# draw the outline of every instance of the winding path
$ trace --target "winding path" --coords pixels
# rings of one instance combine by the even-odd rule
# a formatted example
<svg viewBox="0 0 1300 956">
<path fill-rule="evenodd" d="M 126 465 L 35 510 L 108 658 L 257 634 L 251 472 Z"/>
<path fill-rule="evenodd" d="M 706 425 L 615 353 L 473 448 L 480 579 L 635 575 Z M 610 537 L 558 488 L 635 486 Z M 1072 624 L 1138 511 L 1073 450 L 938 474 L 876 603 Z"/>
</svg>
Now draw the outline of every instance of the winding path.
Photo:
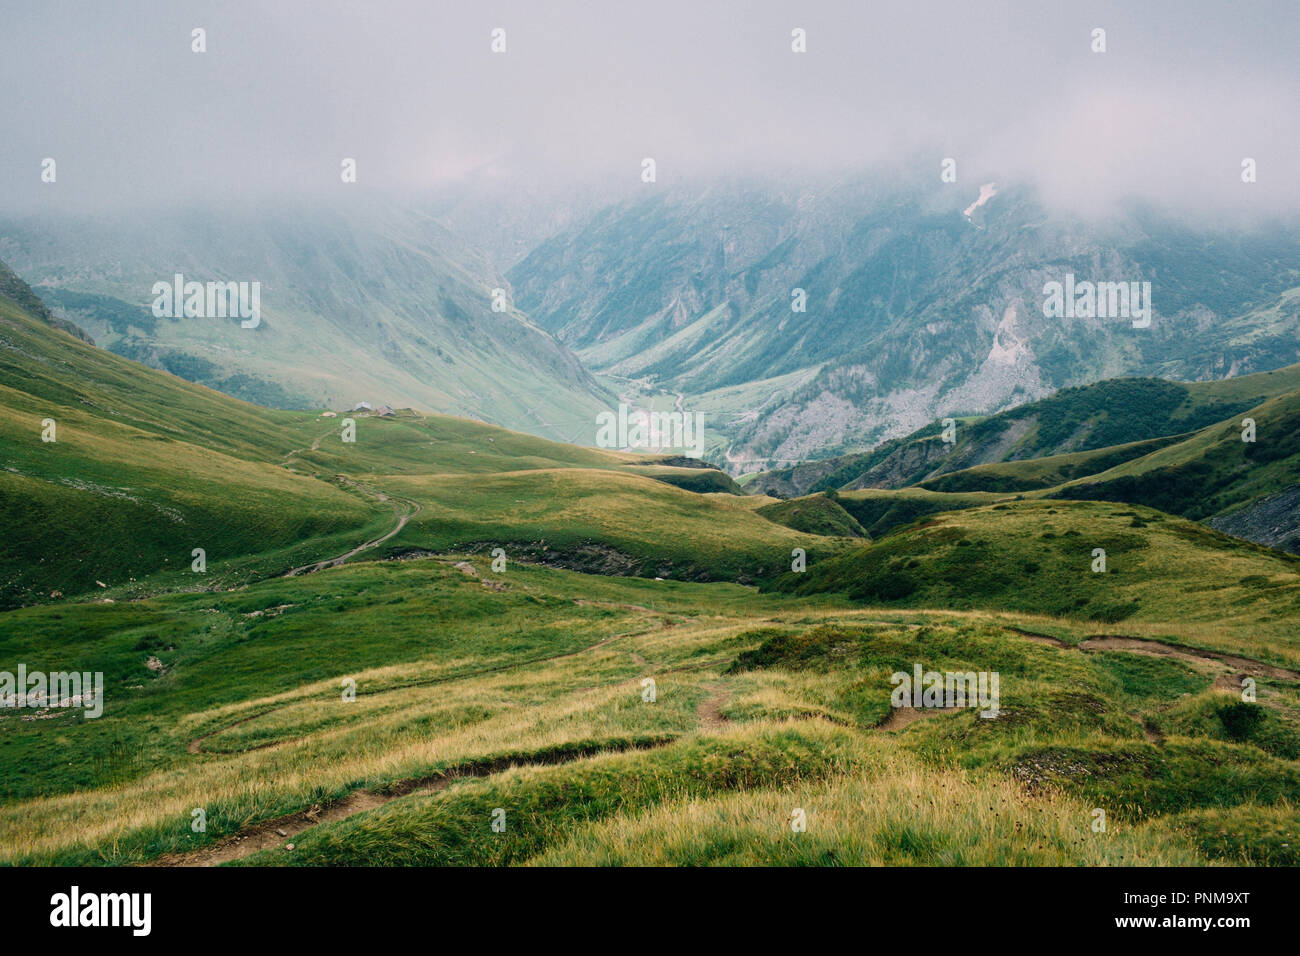
<svg viewBox="0 0 1300 956">
<path fill-rule="evenodd" d="M 336 822 L 412 794 L 431 794 L 445 789 L 458 779 L 490 776 L 515 767 L 555 765 L 585 759 L 599 754 L 651 749 L 673 743 L 675 736 L 663 736 L 630 741 L 616 741 L 573 748 L 563 746 L 526 755 L 511 755 L 469 761 L 449 768 L 440 774 L 396 783 L 383 792 L 359 789 L 339 800 L 254 825 L 216 843 L 190 851 L 165 854 L 141 865 L 147 866 L 207 867 L 219 865 L 279 846 L 284 847 L 289 839 L 320 824 Z"/>
<path fill-rule="evenodd" d="M 381 502 L 392 504 L 397 521 L 392 529 L 382 536 L 366 542 L 339 556 L 296 568 L 285 573 L 281 577 L 293 577 L 322 570 L 326 568 L 338 566 L 361 553 L 374 548 L 390 539 L 400 532 L 412 518 L 422 511 L 422 505 L 413 499 L 405 498 L 379 491 L 346 476 L 340 475 L 336 479 L 349 485 Z"/>
<path fill-rule="evenodd" d="M 1300 672 L 1269 664 L 1250 658 L 1197 648 L 1170 644 L 1152 639 L 1112 635 L 1096 635 L 1072 644 L 1058 638 L 1007 626 L 1006 629 L 1035 643 L 1061 648 L 1089 652 L 1095 651 L 1116 650 L 1158 657 L 1172 657 L 1191 663 L 1199 663 L 1220 666 L 1241 671 L 1248 675 L 1300 682 Z"/>
</svg>

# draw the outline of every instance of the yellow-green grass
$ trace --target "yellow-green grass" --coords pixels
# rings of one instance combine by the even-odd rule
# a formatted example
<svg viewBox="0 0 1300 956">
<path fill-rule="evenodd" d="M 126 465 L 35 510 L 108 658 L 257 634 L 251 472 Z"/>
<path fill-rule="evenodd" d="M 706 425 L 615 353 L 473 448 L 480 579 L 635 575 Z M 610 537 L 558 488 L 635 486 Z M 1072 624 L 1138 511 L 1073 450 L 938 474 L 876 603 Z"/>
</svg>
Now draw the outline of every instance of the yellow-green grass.
<svg viewBox="0 0 1300 956">
<path fill-rule="evenodd" d="M 950 771 L 939 773 L 885 741 L 873 741 L 856 770 L 827 782 L 791 782 L 785 787 L 663 804 L 641 814 L 623 813 L 585 828 L 529 861 L 542 866 L 678 865 L 793 866 L 902 866 L 1167 866 L 1204 864 L 1206 859 L 1173 835 L 1121 823 L 1094 833 L 1090 806 L 1081 800 L 1054 795 L 1029 800 L 1014 783 Z M 795 812 L 801 812 L 802 832 L 794 831 Z"/>
<path fill-rule="evenodd" d="M 1063 484 L 1049 493 L 1053 497 L 1133 501 L 1197 519 L 1230 512 L 1300 481 L 1300 390 L 1277 397 L 1228 420 L 1204 429 L 1179 442 L 1118 465 L 1096 475 Z M 1254 421 L 1254 441 L 1243 441 L 1245 419 Z"/>
<path fill-rule="evenodd" d="M 24 404 L 22 419 L 36 418 L 35 433 L 39 437 L 39 420 L 47 416 L 46 409 L 66 410 L 127 425 L 173 440 L 193 443 L 252 460 L 267 460 L 268 449 L 289 449 L 310 443 L 316 431 L 315 414 L 268 410 L 144 366 L 88 344 L 29 315 L 10 300 L 0 297 L 0 375 L 12 401 L 16 392 Z M 23 427 L 22 442 L 25 446 L 30 429 Z"/>
<path fill-rule="evenodd" d="M 832 536 L 863 538 L 867 537 L 866 531 L 857 520 L 842 507 L 837 496 L 819 494 L 774 503 L 758 508 L 758 513 L 768 519 L 803 532 Z"/>
<path fill-rule="evenodd" d="M 929 512 L 943 510 L 977 491 L 1034 498 L 1082 498 L 1139 503 L 1198 520 L 1229 513 L 1300 481 L 1300 391 L 1290 391 L 1195 432 L 1069 454 L 973 467 L 924 481 L 921 486 L 937 496 L 926 500 Z M 1292 383 L 1300 366 L 1249 378 L 1277 376 L 1277 383 Z M 1255 422 L 1254 441 L 1243 441 L 1245 419 Z M 1258 386 L 1237 384 L 1235 394 L 1250 396 Z"/>
<path fill-rule="evenodd" d="M 1297 562 L 1144 507 L 911 490 L 784 502 L 678 488 L 710 473 L 637 456 L 563 446 L 465 420 L 420 415 L 356 416 L 357 443 L 341 442 L 339 419 L 258 409 L 104 354 L 12 311 L 0 309 L 0 444 L 7 454 L 0 489 L 15 547 L 5 553 L 30 596 L 51 585 L 44 566 L 72 560 L 67 578 L 118 603 L 70 600 L 0 613 L 0 669 L 103 671 L 104 716 L 89 720 L 75 710 L 0 712 L 0 862 L 128 864 L 211 847 L 244 829 L 368 792 L 376 808 L 311 828 L 250 863 L 1113 863 L 1286 862 L 1299 794 L 1300 681 L 1230 654 L 1297 668 Z M 1001 715 L 986 721 L 969 709 L 895 726 L 890 675 L 913 666 L 1001 674 Z M 256 578 L 343 552 L 393 527 L 399 509 L 411 515 L 399 534 L 345 566 L 285 579 Z M 874 544 L 825 536 L 853 527 L 841 507 L 884 536 Z M 209 575 L 189 572 L 191 547 L 208 547 Z M 1099 634 L 1159 640 L 1169 647 L 1097 642 Z M 39 442 L 40 418 L 58 419 L 59 442 Z M 787 575 L 793 548 L 807 549 L 808 572 Z M 1258 701 L 1242 700 L 1240 672 L 1256 676 Z M 763 593 L 739 583 L 780 574 L 779 587 Z M 437 792 L 391 795 L 468 773 Z M 794 806 L 809 812 L 806 833 L 787 827 Z M 1107 810 L 1108 832 L 1091 832 L 1091 808 Z M 1091 573 L 1094 547 L 1107 549 L 1107 573 Z M 799 524 L 805 507 L 837 521 Z M 490 829 L 494 809 L 506 810 L 506 833 Z M 506 548 L 506 570 L 494 570 L 490 549 Z M 194 809 L 206 811 L 206 831 L 192 830 Z M 208 529 L 218 545 L 187 539 Z"/>
<path fill-rule="evenodd" d="M 252 819 L 298 809 L 355 787 L 426 775 L 457 762 L 503 753 L 525 753 L 578 741 L 658 739 L 693 727 L 693 707 L 704 695 L 696 667 L 729 658 L 728 648 L 756 605 L 752 592 L 728 584 L 710 588 L 707 619 L 686 619 L 680 608 L 698 611 L 701 586 L 662 582 L 652 598 L 647 582 L 594 580 L 550 569 L 514 568 L 498 578 L 501 592 L 444 562 L 421 561 L 353 566 L 220 596 L 180 595 L 127 605 L 34 608 L 4 616 L 0 660 L 50 671 L 67 667 L 105 670 L 108 690 L 104 717 L 87 721 L 68 711 L 31 723 L 7 716 L 1 758 L 8 768 L 44 766 L 41 776 L 5 773 L 9 804 L 0 813 L 0 842 L 5 856 L 51 853 L 94 859 L 110 840 L 114 859 L 136 858 L 154 849 L 175 849 L 193 836 L 174 824 L 197 806 L 207 807 L 213 838 Z M 67 615 L 75 611 L 81 638 L 50 651 L 50 636 L 69 633 Z M 639 681 L 653 673 L 660 684 L 656 706 L 642 705 Z M 356 680 L 357 701 L 342 702 L 340 680 Z M 169 668 L 161 677 L 144 666 L 153 655 Z"/>
<path fill-rule="evenodd" d="M 1219 858 L 1236 865 L 1300 866 L 1300 808 L 1287 802 L 1276 805 L 1243 804 L 1229 808 L 1198 809 L 1164 818 L 1151 826 L 1174 833 L 1181 839 L 1189 841 L 1205 855 Z"/>
<path fill-rule="evenodd" d="M 1150 672 L 1142 655 L 1042 646 L 1011 629 L 1083 637 L 1075 622 L 1007 614 L 855 608 L 841 598 L 762 595 L 738 585 L 591 577 L 551 568 L 516 566 L 494 575 L 489 560 L 448 558 L 357 564 L 220 595 L 175 595 L 127 604 L 31 608 L 0 617 L 0 663 L 105 669 L 109 689 L 104 717 L 87 721 L 69 712 L 38 721 L 4 718 L 0 761 L 10 793 L 0 810 L 0 858 L 11 862 L 124 863 L 210 846 L 250 825 L 334 802 L 361 787 L 375 791 L 495 762 L 573 761 L 455 783 L 439 793 L 401 797 L 377 809 L 301 833 L 295 849 L 252 858 L 259 863 L 520 863 L 547 852 L 576 859 L 604 841 L 603 830 L 570 847 L 577 828 L 625 812 L 654 829 L 692 801 L 734 826 L 729 837 L 713 828 L 653 862 L 830 862 L 823 853 L 852 818 L 854 802 L 922 793 L 928 779 L 937 808 L 914 842 L 888 817 L 868 816 L 861 842 L 846 842 L 844 862 L 1197 862 L 1197 844 L 1181 829 L 1148 838 L 1124 830 L 1136 821 L 1195 806 L 1273 805 L 1300 796 L 1286 759 L 1268 754 L 1269 734 L 1231 740 L 1214 707 L 1196 705 L 1213 675 L 1162 660 Z M 888 714 L 889 674 L 917 662 L 935 668 L 999 670 L 1006 719 L 985 721 L 968 712 L 935 717 L 893 734 L 875 729 Z M 745 814 L 788 804 L 791 792 L 810 810 L 810 839 L 802 849 L 782 843 L 781 821 L 743 820 Z M 1295 728 L 1300 705 L 1287 682 L 1260 680 L 1268 730 Z M 970 844 L 986 795 L 1011 815 L 981 856 Z M 1074 841 L 1087 830 L 1089 802 L 1113 812 L 1112 843 Z M 791 657 L 768 651 L 773 635 L 787 634 L 812 651 Z M 506 807 L 512 840 L 493 841 L 489 811 Z M 1144 740 L 1143 724 L 1162 722 L 1169 732 L 1164 750 Z M 1213 857 L 1238 859 L 1249 847 L 1224 838 Z M 1135 815 L 1125 798 L 1145 793 L 1157 812 Z M 1036 764 L 1058 769 L 1046 783 L 1023 770 Z M 583 754 L 632 746 L 652 749 L 597 758 Z M 190 830 L 194 808 L 207 812 L 206 833 Z M 1068 768 L 1088 763 L 1107 771 L 1074 778 Z M 343 679 L 355 680 L 356 702 L 342 700 Z M 152 654 L 169 668 L 160 676 L 143 666 Z M 655 702 L 643 699 L 645 678 L 655 680 Z M 1114 774 L 1115 761 L 1142 773 Z M 736 789 L 765 791 L 732 799 Z"/>
<path fill-rule="evenodd" d="M 299 465 L 326 473 L 379 473 L 399 475 L 484 474 L 496 472 L 565 467 L 594 468 L 615 468 L 648 463 L 645 456 L 563 444 L 468 419 L 404 412 L 390 417 L 343 412 L 337 418 L 322 420 L 332 423 L 328 434 L 315 449 L 305 448 L 296 455 Z M 350 417 L 355 424 L 354 442 L 343 442 L 342 421 Z"/>
<path fill-rule="evenodd" d="M 442 552 L 468 546 L 485 551 L 501 546 L 509 557 L 613 574 L 716 580 L 751 581 L 790 568 L 792 550 L 803 547 L 810 556 L 827 556 L 844 546 L 837 540 L 784 527 L 755 514 L 751 503 L 728 493 L 698 494 L 638 475 L 614 471 L 569 468 L 474 476 L 374 476 L 385 489 L 422 503 L 422 510 L 386 547 L 388 554 L 414 548 Z"/>
<path fill-rule="evenodd" d="M 917 487 L 898 489 L 871 489 L 840 492 L 836 500 L 865 530 L 870 537 L 878 538 L 931 514 L 944 511 L 958 510 L 1011 499 L 1010 494 L 981 491 L 957 493 L 945 493 Z"/>
<path fill-rule="evenodd" d="M 873 544 L 777 579 L 771 587 L 792 593 L 836 592 L 873 605 L 966 608 L 1019 611 L 1092 621 L 1099 632 L 1123 633 L 1130 622 L 1157 627 L 1168 640 L 1183 644 L 1186 628 L 1197 627 L 1204 647 L 1228 653 L 1240 653 L 1293 667 L 1300 663 L 1300 639 L 1293 626 L 1300 609 L 1300 560 L 1150 509 L 1102 502 L 1016 501 L 938 514 Z M 1098 550 L 1105 552 L 1105 572 L 1093 572 Z"/>
<path fill-rule="evenodd" d="M 251 449 L 255 441 L 300 441 L 309 425 L 303 415 L 268 413 L 172 377 L 137 367 L 14 312 L 0 302 L 0 338 L 10 349 L 0 349 L 0 454 L 0 519 L 7 544 L 0 554 L 0 607 L 28 604 L 96 589 L 98 581 L 113 589 L 164 571 L 173 587 L 212 587 L 335 549 L 391 523 L 391 510 L 331 484 L 291 473 Z M 204 574 L 190 572 L 196 547 L 207 553 Z M 45 420 L 53 420 L 53 441 L 42 441 Z"/>
<path fill-rule="evenodd" d="M 628 465 L 627 470 L 688 490 L 703 493 L 723 492 L 738 495 L 744 494 L 742 490 L 726 473 L 711 467 L 705 468 L 659 465 Z"/>
<path fill-rule="evenodd" d="M 1234 402 L 1259 402 L 1291 391 L 1300 390 L 1300 363 L 1282 368 L 1216 380 L 1183 383 L 1189 394 L 1180 410 L 1184 414 L 1203 406 Z M 1300 298 L 1300 287 L 1289 291 L 1278 302 L 1288 301 L 1293 302 Z"/>
<path fill-rule="evenodd" d="M 1182 383 L 1158 379 L 1112 379 L 1065 389 L 1039 400 L 988 416 L 959 419 L 955 444 L 941 444 L 939 422 L 930 423 L 910 435 L 885 442 L 872 450 L 785 470 L 784 475 L 797 486 L 816 491 L 885 482 L 893 488 L 918 483 L 940 491 L 1029 490 L 1052 478 L 1051 484 L 1110 468 L 1134 454 L 1144 454 L 1140 442 L 1168 443 L 1170 436 L 1185 435 L 1239 415 L 1285 393 L 1300 390 L 1300 364 L 1287 368 L 1217 381 Z M 1060 475 L 1045 474 L 1034 462 L 1053 455 Z M 1007 464 L 1010 468 L 987 470 L 978 462 Z"/>
<path fill-rule="evenodd" d="M 9 544 L 0 558 L 0 606 L 21 606 L 91 592 L 117 600 L 173 589 L 219 589 L 341 554 L 394 528 L 394 504 L 378 499 L 394 476 L 411 475 L 429 479 L 431 514 L 441 515 L 440 502 L 451 497 L 469 537 L 437 532 L 440 547 L 505 536 L 505 542 L 580 544 L 631 554 L 624 571 L 727 578 L 753 576 L 805 541 L 750 514 L 755 503 L 725 505 L 689 491 L 736 491 L 729 479 L 715 470 L 665 466 L 657 458 L 563 445 L 473 421 L 405 412 L 390 418 L 354 414 L 355 442 L 343 442 L 344 418 L 262 409 L 109 354 L 48 326 L 3 299 L 0 312 L 0 443 L 6 469 L 0 473 L 0 510 Z M 497 517 L 513 509 L 513 501 L 466 501 L 446 489 L 485 487 L 485 477 L 533 470 L 536 478 L 504 478 L 506 491 L 548 495 L 549 517 L 515 527 Z M 629 531 L 650 526 L 644 511 L 665 507 L 658 533 L 642 537 Z M 56 442 L 41 441 L 43 420 L 54 419 Z M 205 550 L 204 572 L 190 571 L 195 547 Z M 377 488 L 348 478 L 371 472 Z M 695 555 L 694 540 L 708 540 L 712 546 Z M 416 537 L 417 522 L 393 546 Z M 605 506 L 587 508 L 607 494 Z M 585 511 L 591 521 L 573 526 Z M 621 509 L 630 520 L 611 519 Z"/>
<path fill-rule="evenodd" d="M 248 859 L 251 865 L 496 865 L 521 863 L 540 850 L 561 841 L 576 828 L 614 813 L 694 796 L 703 797 L 797 781 L 826 782 L 857 764 L 860 740 L 846 730 L 803 721 L 797 725 L 774 724 L 688 738 L 642 753 L 599 756 L 561 767 L 514 769 L 488 779 L 457 783 L 442 792 L 409 796 L 380 808 L 307 832 L 291 852 L 269 850 Z M 505 832 L 497 833 L 491 827 L 494 811 L 504 811 Z"/>
</svg>

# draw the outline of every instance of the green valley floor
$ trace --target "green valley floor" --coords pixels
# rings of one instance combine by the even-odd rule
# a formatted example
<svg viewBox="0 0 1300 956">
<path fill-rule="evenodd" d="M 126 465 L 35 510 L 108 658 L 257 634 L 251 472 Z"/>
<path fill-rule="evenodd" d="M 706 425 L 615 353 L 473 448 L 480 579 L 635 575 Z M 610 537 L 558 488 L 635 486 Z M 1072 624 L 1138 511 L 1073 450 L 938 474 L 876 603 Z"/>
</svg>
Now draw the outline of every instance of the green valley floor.
<svg viewBox="0 0 1300 956">
<path fill-rule="evenodd" d="M 0 654 L 105 672 L 112 706 L 97 720 L 60 710 L 2 718 L 0 852 L 7 863 L 212 865 L 687 864 L 1296 864 L 1299 790 L 1300 653 L 1261 647 L 1260 661 L 1181 639 L 1178 624 L 1127 630 L 1032 614 L 861 608 L 839 597 L 768 595 L 740 585 L 603 577 L 520 563 L 494 573 L 489 558 L 452 555 L 355 563 L 229 591 L 21 609 L 0 616 Z M 915 664 L 939 671 L 997 671 L 1001 677 L 1000 715 L 890 707 L 890 676 Z M 1258 688 L 1259 705 L 1241 703 L 1241 681 L 1249 676 Z M 50 635 L 77 634 L 51 657 Z"/>
</svg>

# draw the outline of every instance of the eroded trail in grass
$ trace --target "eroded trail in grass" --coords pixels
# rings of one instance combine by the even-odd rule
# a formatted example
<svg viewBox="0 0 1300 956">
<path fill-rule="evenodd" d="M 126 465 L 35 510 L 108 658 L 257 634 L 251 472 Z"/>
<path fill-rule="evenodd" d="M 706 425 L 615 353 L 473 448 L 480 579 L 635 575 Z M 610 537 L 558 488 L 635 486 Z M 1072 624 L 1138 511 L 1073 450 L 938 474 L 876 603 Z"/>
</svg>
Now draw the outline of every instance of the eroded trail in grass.
<svg viewBox="0 0 1300 956">
<path fill-rule="evenodd" d="M 336 433 L 336 429 L 332 427 L 329 430 L 314 438 L 309 449 L 306 447 L 296 448 L 284 454 L 281 460 L 281 464 L 287 467 L 289 462 L 303 452 L 309 450 L 313 452 L 318 451 L 321 443 L 324 439 Z"/>
<path fill-rule="evenodd" d="M 336 476 L 342 481 L 378 501 L 385 503 L 392 503 L 396 522 L 393 528 L 382 536 L 366 542 L 337 557 L 292 569 L 284 574 L 283 577 L 294 577 L 341 565 L 350 559 L 387 541 L 399 533 L 411 519 L 422 511 L 422 506 L 418 501 L 382 492 L 343 476 Z"/>
<path fill-rule="evenodd" d="M 721 728 L 728 723 L 728 718 L 722 713 L 722 709 L 730 699 L 730 692 L 721 686 L 714 684 L 705 684 L 704 689 L 709 692 L 710 696 L 700 701 L 696 711 L 702 729 L 709 730 Z"/>
<path fill-rule="evenodd" d="M 904 729 L 918 720 L 930 718 L 956 712 L 962 709 L 957 707 L 929 707 L 919 708 L 908 706 L 892 708 L 886 719 L 874 729 L 884 732 L 896 732 Z"/>
<path fill-rule="evenodd" d="M 1212 651 L 1175 645 L 1152 639 L 1113 635 L 1097 635 L 1073 644 L 1052 636 L 1035 633 L 1008 626 L 1009 631 L 1035 643 L 1069 650 L 1098 651 L 1114 650 L 1159 657 L 1172 657 L 1188 663 L 1230 668 L 1251 676 L 1263 676 L 1280 680 L 1300 681 L 1300 672 L 1268 664 L 1254 659 Z"/>
<path fill-rule="evenodd" d="M 330 709 L 338 696 L 314 671 L 283 683 L 284 691 L 220 704 L 184 698 L 173 708 L 184 730 L 164 743 L 168 763 L 132 782 L 127 805 L 77 793 L 33 805 L 45 829 L 87 834 L 71 847 L 30 839 L 19 848 L 32 860 L 120 861 L 148 865 L 505 865 L 565 846 L 580 826 L 605 841 L 602 820 L 624 814 L 608 833 L 642 818 L 669 829 L 694 799 L 709 812 L 735 804 L 738 815 L 727 823 L 751 841 L 756 860 L 786 852 L 762 827 L 781 833 L 790 803 L 833 815 L 822 791 L 843 774 L 855 777 L 853 800 L 874 798 L 878 786 L 921 788 L 949 779 L 950 768 L 934 756 L 969 753 L 969 767 L 994 778 L 1041 767 L 1070 795 L 1094 802 L 1153 786 L 1165 812 L 1187 766 L 1221 767 L 1230 802 L 1254 798 L 1276 773 L 1276 792 L 1290 799 L 1297 789 L 1282 764 L 1215 738 L 1222 700 L 1207 692 L 1245 670 L 1296 679 L 1295 673 L 1224 653 L 1180 646 L 1171 629 L 1152 640 L 1095 633 L 1098 624 L 1017 621 L 1068 640 L 1027 633 L 975 614 L 955 621 L 943 612 L 759 604 L 760 597 L 720 590 L 733 604 L 686 601 L 675 589 L 634 582 L 578 588 L 570 573 L 526 568 L 502 592 L 478 586 L 483 566 L 444 555 L 416 562 L 361 562 L 294 586 L 320 589 L 300 597 L 279 584 L 262 598 L 223 606 L 236 625 L 262 608 L 305 607 L 326 619 L 325 629 L 268 614 L 258 622 L 262 645 L 282 632 L 306 649 L 349 632 L 328 615 L 349 591 L 365 596 L 369 615 L 436 588 L 446 613 L 453 626 L 477 627 L 472 640 L 429 642 L 416 649 L 434 656 L 359 672 L 370 687 L 356 710 Z M 1003 670 L 1011 722 L 976 721 L 942 708 L 885 709 L 885 676 L 912 660 L 951 670 Z M 1072 804 L 1052 844 L 1061 859 L 1095 859 L 1070 828 L 1087 815 Z M 825 845 L 838 851 L 860 833 L 851 799 Z M 960 801 L 932 829 L 938 841 L 954 827 L 986 828 L 987 820 L 960 822 L 968 804 Z M 784 742 L 753 774 L 736 770 L 773 734 Z M 751 799 L 729 793 L 773 789 L 759 827 L 745 816 Z M 502 617 L 498 606 L 513 602 L 526 610 L 527 641 L 505 640 L 520 618 Z M 888 757 L 899 760 L 897 781 L 853 774 Z M 510 831 L 501 839 L 487 824 L 495 806 L 510 808 Z M 1019 829 L 1003 833 L 1001 853 L 1030 852 Z M 205 807 L 209 833 L 192 835 L 185 813 Z M 660 681 L 657 707 L 642 706 L 645 677 Z M 1275 742 L 1282 718 L 1270 711 L 1261 741 Z M 883 821 L 878 852 L 890 852 L 893 822 Z M 848 756 L 827 758 L 826 742 L 836 740 Z M 908 858 L 934 860 L 933 852 L 921 847 Z M 425 628 L 428 615 L 411 615 L 410 627 Z M 1014 803 L 1022 819 L 1038 805 Z M 266 670 L 281 674 L 281 657 L 273 657 Z M 1158 665 L 1140 656 L 1181 657 Z"/>
<path fill-rule="evenodd" d="M 604 753 L 617 753 L 661 747 L 673 742 L 674 736 L 651 739 L 590 745 L 570 749 L 559 748 L 526 756 L 509 756 L 469 762 L 433 776 L 398 782 L 382 792 L 358 790 L 335 802 L 257 824 L 215 844 L 186 853 L 164 855 L 143 865 L 193 867 L 216 866 L 289 843 L 297 835 L 320 824 L 336 822 L 376 808 L 408 795 L 434 793 L 446 788 L 459 779 L 490 776 L 517 767 L 553 766 L 585 759 Z"/>
<path fill-rule="evenodd" d="M 1187 661 L 1222 665 L 1244 671 L 1254 676 L 1264 676 L 1276 679 L 1291 680 L 1300 680 L 1300 672 L 1271 665 L 1249 658 L 1209 651 L 1196 650 L 1147 639 L 1107 635 L 1100 635 L 1082 641 L 1078 646 L 1085 650 L 1119 650 L 1156 656 L 1168 656 Z"/>
</svg>

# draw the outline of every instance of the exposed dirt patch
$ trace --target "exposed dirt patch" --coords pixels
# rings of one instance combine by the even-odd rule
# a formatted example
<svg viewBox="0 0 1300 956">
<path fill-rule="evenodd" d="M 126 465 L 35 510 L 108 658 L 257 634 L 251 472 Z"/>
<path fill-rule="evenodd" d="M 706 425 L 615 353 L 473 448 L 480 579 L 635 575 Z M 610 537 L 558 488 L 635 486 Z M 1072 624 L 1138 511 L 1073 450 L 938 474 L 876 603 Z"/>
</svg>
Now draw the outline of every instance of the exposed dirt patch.
<svg viewBox="0 0 1300 956">
<path fill-rule="evenodd" d="M 731 694 L 719 685 L 704 685 L 704 689 L 710 692 L 710 696 L 700 701 L 696 709 L 701 729 L 708 730 L 714 730 L 726 725 L 729 721 L 722 713 L 722 709 L 730 698 Z"/>
<path fill-rule="evenodd" d="M 890 714 L 876 729 L 880 731 L 889 732 L 901 731 L 911 724 L 919 720 L 957 711 L 967 708 L 953 707 L 944 707 L 916 708 L 909 706 L 891 708 Z"/>
<path fill-rule="evenodd" d="M 1300 681 L 1300 673 L 1248 658 L 1211 651 L 1178 646 L 1154 640 L 1115 635 L 1099 635 L 1088 638 L 1074 645 L 1057 638 L 1012 627 L 1003 628 L 1034 643 L 1066 649 L 1077 649 L 1085 651 L 1101 651 L 1116 650 L 1161 657 L 1172 657 L 1188 663 L 1218 667 L 1226 666 L 1239 673 L 1232 675 L 1221 675 L 1214 686 L 1224 689 L 1240 690 L 1240 679 L 1249 676 L 1265 676 L 1280 680 Z M 1230 686 L 1222 681 L 1235 680 Z"/>
<path fill-rule="evenodd" d="M 1300 680 L 1300 673 L 1242 657 L 1203 650 L 1196 650 L 1163 643 L 1158 641 L 1120 636 L 1101 635 L 1083 640 L 1078 646 L 1084 650 L 1119 650 L 1156 656 L 1168 656 L 1191 663 L 1213 662 L 1226 665 L 1254 676 L 1265 676 L 1276 679 L 1289 680 Z"/>
<path fill-rule="evenodd" d="M 1126 768 L 1141 764 L 1144 758 L 1132 753 L 1105 754 L 1080 752 L 1069 748 L 1046 748 L 1037 752 L 1025 754 L 1011 769 L 1012 776 L 1023 784 L 1031 794 L 1041 794 L 1055 789 L 1062 784 L 1076 783 L 1086 777 L 1104 779 Z"/>
<path fill-rule="evenodd" d="M 592 543 L 560 551 L 543 547 L 533 550 L 530 556 L 536 563 L 580 572 L 610 576 L 640 576 L 646 573 L 645 564 L 639 559 L 606 545 Z"/>
<path fill-rule="evenodd" d="M 294 604 L 285 604 L 261 610 L 256 610 L 251 612 L 247 612 L 242 616 L 252 618 L 265 616 L 270 617 L 277 616 L 286 610 L 299 606 Z"/>
<path fill-rule="evenodd" d="M 1239 694 L 1242 690 L 1242 683 L 1249 675 L 1242 673 L 1225 673 L 1220 675 L 1215 679 L 1212 689 L 1228 691 Z"/>
<path fill-rule="evenodd" d="M 1157 726 L 1148 719 L 1138 713 L 1134 713 L 1130 715 L 1141 723 L 1143 730 L 1144 738 L 1150 743 L 1157 745 L 1163 744 L 1164 740 L 1164 736 Z"/>
<path fill-rule="evenodd" d="M 433 551 L 421 548 L 411 548 L 395 553 L 390 554 L 383 560 L 392 561 L 404 561 L 421 560 L 438 556 L 438 552 Z"/>
<path fill-rule="evenodd" d="M 1074 647 L 1063 640 L 1051 636 L 1027 631 L 1013 627 L 1006 627 L 1005 629 L 1017 634 L 1034 643 L 1066 649 Z"/>
</svg>

